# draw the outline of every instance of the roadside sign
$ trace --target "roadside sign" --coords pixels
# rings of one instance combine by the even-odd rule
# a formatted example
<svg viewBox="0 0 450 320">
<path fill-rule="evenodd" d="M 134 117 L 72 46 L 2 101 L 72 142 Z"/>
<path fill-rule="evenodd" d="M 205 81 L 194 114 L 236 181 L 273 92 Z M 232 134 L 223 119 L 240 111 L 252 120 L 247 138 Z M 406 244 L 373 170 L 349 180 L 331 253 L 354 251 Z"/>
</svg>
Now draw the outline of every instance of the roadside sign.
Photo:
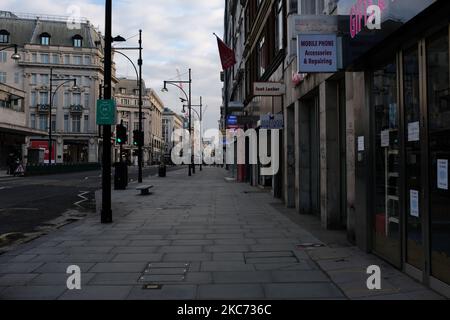
<svg viewBox="0 0 450 320">
<path fill-rule="evenodd" d="M 275 82 L 255 82 L 254 85 L 254 95 L 257 96 L 280 96 L 285 94 L 286 90 L 286 88 L 284 84 Z"/>
<path fill-rule="evenodd" d="M 96 119 L 97 125 L 115 125 L 116 123 L 116 105 L 115 100 L 110 99 L 112 100 L 97 100 L 97 115 Z"/>
<path fill-rule="evenodd" d="M 298 73 L 330 73 L 337 72 L 337 38 L 336 34 L 298 34 Z"/>
</svg>

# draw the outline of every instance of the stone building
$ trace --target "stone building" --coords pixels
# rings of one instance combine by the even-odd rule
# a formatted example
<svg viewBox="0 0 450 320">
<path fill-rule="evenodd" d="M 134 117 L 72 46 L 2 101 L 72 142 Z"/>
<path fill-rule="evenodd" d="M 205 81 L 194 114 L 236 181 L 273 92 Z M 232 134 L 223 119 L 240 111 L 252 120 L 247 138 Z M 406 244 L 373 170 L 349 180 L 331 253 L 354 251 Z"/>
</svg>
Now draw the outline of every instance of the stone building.
<svg viewBox="0 0 450 320">
<path fill-rule="evenodd" d="M 25 92 L 24 111 L 26 119 L 26 126 L 43 134 L 28 135 L 26 141 L 26 153 L 36 149 L 47 148 L 45 162 L 49 162 L 47 136 L 43 133 L 48 131 L 51 122 L 53 140 L 52 163 L 94 163 L 99 161 L 101 145 L 95 118 L 96 104 L 103 77 L 103 40 L 101 34 L 87 20 L 81 20 L 74 24 L 68 24 L 66 19 L 50 16 L 17 15 L 12 13 L 3 12 L 0 16 L 0 33 L 8 36 L 1 37 L 3 44 L 13 44 L 18 45 L 21 58 L 18 63 L 8 62 L 2 69 L 7 84 Z M 53 101 L 51 118 L 49 114 L 51 100 Z"/>
<path fill-rule="evenodd" d="M 171 152 L 176 143 L 182 142 L 180 141 L 172 141 L 172 135 L 175 130 L 180 130 L 184 128 L 184 117 L 176 113 L 169 108 L 165 108 L 162 117 L 163 124 L 162 128 L 163 132 L 164 148 L 165 161 L 170 164 L 171 158 Z"/>
<path fill-rule="evenodd" d="M 128 140 L 122 147 L 122 157 L 132 163 L 137 164 L 137 146 L 133 146 L 133 131 L 139 130 L 139 85 L 136 79 L 119 79 L 115 89 L 115 97 L 117 105 L 118 123 L 123 121 L 123 125 L 128 128 Z M 143 100 L 143 121 L 142 126 L 144 133 L 143 162 L 148 165 L 159 162 L 162 154 L 163 143 L 162 132 L 162 117 L 163 103 L 153 90 L 145 87 L 145 82 L 143 82 L 142 98 Z M 115 159 L 119 161 L 120 146 L 115 145 Z"/>
</svg>

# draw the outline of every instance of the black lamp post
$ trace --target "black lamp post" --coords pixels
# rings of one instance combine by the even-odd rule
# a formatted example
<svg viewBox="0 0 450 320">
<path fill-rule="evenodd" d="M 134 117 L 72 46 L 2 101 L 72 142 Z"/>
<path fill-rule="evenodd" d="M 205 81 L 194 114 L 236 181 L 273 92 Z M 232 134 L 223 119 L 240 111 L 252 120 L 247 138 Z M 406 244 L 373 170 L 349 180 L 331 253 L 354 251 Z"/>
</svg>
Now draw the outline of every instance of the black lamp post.
<svg viewBox="0 0 450 320">
<path fill-rule="evenodd" d="M 196 113 L 200 121 L 200 143 L 203 144 L 203 135 L 202 129 L 203 125 L 203 111 L 202 96 L 200 96 L 200 104 L 198 105 L 191 105 L 191 108 L 199 107 L 200 109 L 200 113 L 196 112 L 198 111 L 194 109 L 191 110 L 194 111 Z M 200 164 L 200 171 L 202 171 L 203 155 L 203 151 L 200 156 L 201 161 Z M 193 164 L 193 169 L 195 174 L 195 161 Z M 185 113 L 185 105 L 183 105 L 183 109 L 182 112 Z M 185 102 L 183 98 L 181 102 Z M 201 147 L 202 151 L 203 149 L 203 145 Z M 195 136 L 195 131 L 194 134 Z"/>
<path fill-rule="evenodd" d="M 59 79 L 61 78 L 54 78 L 53 72 L 53 68 L 50 68 L 50 77 L 49 100 L 49 123 L 48 128 L 49 138 L 48 142 L 49 154 L 49 164 L 52 165 L 53 150 L 52 149 L 52 130 L 53 132 L 52 123 L 52 111 L 54 100 L 54 98 L 58 90 L 64 85 L 70 82 L 74 82 L 74 86 L 71 89 L 75 91 L 79 89 L 77 86 L 77 82 L 75 78 Z M 64 81 L 57 87 L 56 88 L 54 92 L 53 90 L 53 82 L 57 82 L 55 81 Z M 55 161 L 56 163 L 56 158 Z"/>
<path fill-rule="evenodd" d="M 142 30 L 139 30 L 139 47 L 117 48 L 111 49 L 115 52 L 120 54 L 126 58 L 133 66 L 136 73 L 138 83 L 139 93 L 139 125 L 138 129 L 141 138 L 143 135 L 143 107 L 142 76 L 142 68 L 143 64 L 142 53 L 143 49 L 142 44 Z M 140 139 L 140 143 L 138 145 L 138 182 L 141 183 L 143 182 L 143 139 Z M 119 50 L 139 50 L 139 58 L 138 60 L 139 72 L 132 60 L 126 55 Z"/>
<path fill-rule="evenodd" d="M 164 86 L 162 90 L 160 91 L 164 92 L 168 92 L 167 85 L 168 84 L 172 85 L 176 87 L 181 90 L 184 94 L 188 103 L 189 113 L 189 132 L 191 140 L 191 162 L 188 167 L 188 175 L 192 177 L 192 169 L 191 171 L 194 156 L 192 148 L 192 125 L 191 127 L 192 119 L 191 97 L 192 95 L 192 73 L 190 68 L 189 70 L 189 80 L 181 81 L 164 81 Z M 188 83 L 189 85 L 189 96 L 186 92 L 181 86 L 182 83 Z"/>
</svg>

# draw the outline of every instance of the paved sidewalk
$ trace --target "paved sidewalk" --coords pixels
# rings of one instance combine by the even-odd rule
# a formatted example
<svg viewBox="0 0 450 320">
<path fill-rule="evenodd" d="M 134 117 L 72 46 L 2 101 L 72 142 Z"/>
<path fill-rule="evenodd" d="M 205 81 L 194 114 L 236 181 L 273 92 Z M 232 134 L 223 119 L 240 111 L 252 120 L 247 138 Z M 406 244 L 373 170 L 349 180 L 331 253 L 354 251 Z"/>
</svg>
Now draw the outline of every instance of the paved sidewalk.
<svg viewBox="0 0 450 320">
<path fill-rule="evenodd" d="M 280 203 L 263 190 L 224 180 L 225 170 L 217 168 L 206 168 L 192 177 L 187 177 L 187 170 L 169 172 L 167 179 L 153 178 L 148 182 L 155 185 L 153 196 L 141 197 L 130 185 L 130 190 L 113 192 L 114 224 L 102 226 L 96 214 L 81 221 L 0 256 L 0 299 L 350 299 L 441 299 L 441 297 L 375 257 L 350 246 L 329 246 L 295 223 L 279 210 Z M 374 264 L 379 265 L 383 271 L 382 291 L 369 291 L 366 286 L 366 268 Z M 78 265 L 82 271 L 82 291 L 69 291 L 66 287 L 68 265 Z M 308 243 L 321 244 L 325 247 L 310 248 L 299 246 Z"/>
</svg>

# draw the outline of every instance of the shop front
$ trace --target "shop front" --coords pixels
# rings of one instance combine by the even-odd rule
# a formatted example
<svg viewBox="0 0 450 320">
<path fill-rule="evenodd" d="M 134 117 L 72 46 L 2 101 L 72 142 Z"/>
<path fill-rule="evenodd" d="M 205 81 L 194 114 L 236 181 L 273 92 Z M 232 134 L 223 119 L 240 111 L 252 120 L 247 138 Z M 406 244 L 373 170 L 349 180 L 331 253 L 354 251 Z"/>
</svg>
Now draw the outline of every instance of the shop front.
<svg viewBox="0 0 450 320">
<path fill-rule="evenodd" d="M 366 55 L 354 65 L 354 73 L 348 79 L 352 78 L 354 89 L 359 92 L 359 98 L 354 97 L 355 113 L 355 147 L 357 151 L 356 168 L 356 188 L 357 234 L 358 244 L 377 254 L 415 278 L 450 297 L 450 201 L 448 164 L 450 160 L 450 36 L 450 4 L 445 1 L 440 1 L 423 12 L 385 40 Z"/>
</svg>

